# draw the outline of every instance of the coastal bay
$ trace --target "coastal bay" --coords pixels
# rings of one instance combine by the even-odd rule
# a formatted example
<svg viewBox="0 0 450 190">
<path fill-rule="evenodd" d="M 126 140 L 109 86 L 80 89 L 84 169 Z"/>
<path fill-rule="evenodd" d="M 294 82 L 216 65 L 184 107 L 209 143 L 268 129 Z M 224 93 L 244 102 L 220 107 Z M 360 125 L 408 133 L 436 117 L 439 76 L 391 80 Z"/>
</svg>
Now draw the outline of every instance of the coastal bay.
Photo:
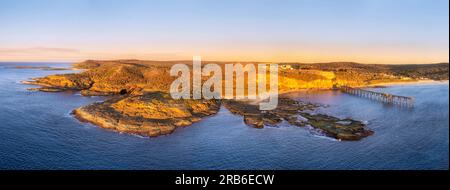
<svg viewBox="0 0 450 190">
<path fill-rule="evenodd" d="M 373 130 L 376 134 L 358 141 L 340 142 L 308 127 L 296 127 L 284 122 L 274 126 L 268 126 L 261 129 L 246 126 L 242 116 L 233 114 L 223 107 L 214 115 L 206 117 L 188 127 L 179 128 L 170 134 L 152 138 L 109 131 L 77 120 L 70 114 L 72 110 L 98 102 L 104 102 L 109 97 L 97 96 L 82 96 L 76 91 L 53 93 L 26 90 L 31 86 L 21 84 L 20 81 L 54 74 L 69 73 L 74 71 L 53 71 L 30 69 L 21 69 L 11 72 L 9 64 L 2 64 L 1 69 L 0 85 L 4 89 L 0 93 L 2 108 L 0 135 L 4 140 L 0 147 L 1 152 L 8 153 L 0 155 L 1 166 L 5 169 L 174 169 L 444 169 L 448 168 L 448 83 L 395 86 L 376 90 L 408 96 L 414 96 L 416 100 L 414 109 L 405 109 L 329 90 L 310 90 L 285 94 L 292 99 L 325 106 L 317 107 L 317 112 L 341 118 L 350 117 L 366 124 L 368 129 Z M 33 63 L 57 67 L 70 66 L 70 64 L 55 64 Z"/>
</svg>

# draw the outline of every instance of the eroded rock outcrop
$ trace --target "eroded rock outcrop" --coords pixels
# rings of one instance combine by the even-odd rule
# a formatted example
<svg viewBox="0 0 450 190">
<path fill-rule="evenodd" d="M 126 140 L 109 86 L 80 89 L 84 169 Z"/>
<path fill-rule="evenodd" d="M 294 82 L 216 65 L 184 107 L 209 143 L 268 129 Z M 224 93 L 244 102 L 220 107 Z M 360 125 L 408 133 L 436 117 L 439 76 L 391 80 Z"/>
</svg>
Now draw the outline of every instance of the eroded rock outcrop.
<svg viewBox="0 0 450 190">
<path fill-rule="evenodd" d="M 137 96 L 133 96 L 115 97 L 100 103 L 96 103 L 76 109 L 72 113 L 80 120 L 92 123 L 106 129 L 127 133 L 153 137 L 172 133 L 178 127 L 183 127 L 188 126 L 195 122 L 199 121 L 204 117 L 215 114 L 219 110 L 220 102 L 216 100 L 175 100 L 171 98 L 169 94 L 161 92 L 153 92 Z"/>
<path fill-rule="evenodd" d="M 239 115 L 243 116 L 244 122 L 248 125 L 257 128 L 262 128 L 265 126 L 271 126 L 279 124 L 283 121 L 289 122 L 289 124 L 301 127 L 309 126 L 324 133 L 327 136 L 342 140 L 359 140 L 373 134 L 373 131 L 365 129 L 365 125 L 362 122 L 351 119 L 341 119 L 327 115 L 312 112 L 320 106 L 318 105 L 298 101 L 288 98 L 280 98 L 278 106 L 275 110 L 263 111 L 258 110 L 259 105 L 248 103 L 250 102 L 230 100 L 224 101 L 224 106 L 233 113 Z"/>
</svg>

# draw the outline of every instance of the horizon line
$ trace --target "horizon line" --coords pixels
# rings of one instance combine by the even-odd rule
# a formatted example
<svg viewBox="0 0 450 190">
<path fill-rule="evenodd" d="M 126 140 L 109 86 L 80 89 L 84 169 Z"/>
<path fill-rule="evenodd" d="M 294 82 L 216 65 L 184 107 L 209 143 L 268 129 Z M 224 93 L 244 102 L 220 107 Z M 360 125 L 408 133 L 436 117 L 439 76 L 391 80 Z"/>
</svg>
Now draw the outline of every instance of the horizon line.
<svg viewBox="0 0 450 190">
<path fill-rule="evenodd" d="M 449 61 L 434 62 L 422 63 L 368 63 L 352 61 L 339 61 L 317 62 L 312 62 L 290 61 L 286 61 L 288 62 L 282 61 L 238 61 L 234 60 L 224 61 L 206 60 L 202 60 L 202 62 L 206 62 L 229 63 L 264 63 L 271 64 L 275 63 L 280 64 L 312 64 L 335 63 L 351 63 L 369 65 L 418 65 L 441 64 L 449 64 Z M 185 60 L 181 59 L 167 60 L 133 59 L 127 58 L 129 59 L 95 59 L 73 60 L 0 60 L 0 63 L 77 63 L 89 61 L 144 61 L 165 62 L 188 62 L 193 60 Z"/>
</svg>

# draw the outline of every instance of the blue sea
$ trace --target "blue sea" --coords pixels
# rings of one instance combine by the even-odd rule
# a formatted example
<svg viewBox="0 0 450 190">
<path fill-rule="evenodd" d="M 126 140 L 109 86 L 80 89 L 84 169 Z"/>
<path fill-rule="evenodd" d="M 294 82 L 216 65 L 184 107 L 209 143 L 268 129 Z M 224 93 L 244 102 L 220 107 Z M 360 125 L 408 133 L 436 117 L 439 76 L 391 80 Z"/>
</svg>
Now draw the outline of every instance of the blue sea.
<svg viewBox="0 0 450 190">
<path fill-rule="evenodd" d="M 77 92 L 48 93 L 26 90 L 33 86 L 21 84 L 20 81 L 57 73 L 68 73 L 76 71 L 50 71 L 34 69 L 15 69 L 14 66 L 36 66 L 71 67 L 69 63 L 0 63 L 0 169 L 166 169 L 170 170 L 187 169 L 285 169 L 289 170 L 334 169 L 345 170 L 376 169 L 402 169 L 449 169 L 449 82 L 396 86 L 374 89 L 399 95 L 415 97 L 415 106 L 411 109 L 388 105 L 378 102 L 333 91 L 301 92 L 288 94 L 293 98 L 328 105 L 318 111 L 341 117 L 350 117 L 367 122 L 368 126 L 376 134 L 358 141 L 339 141 L 325 137 L 309 129 L 292 126 L 284 123 L 276 127 L 257 129 L 246 126 L 240 116 L 233 115 L 223 107 L 217 115 L 207 118 L 191 126 L 178 129 L 171 135 L 149 138 L 113 132 L 77 120 L 69 113 L 75 108 L 105 99 L 101 97 L 83 97 Z"/>
</svg>

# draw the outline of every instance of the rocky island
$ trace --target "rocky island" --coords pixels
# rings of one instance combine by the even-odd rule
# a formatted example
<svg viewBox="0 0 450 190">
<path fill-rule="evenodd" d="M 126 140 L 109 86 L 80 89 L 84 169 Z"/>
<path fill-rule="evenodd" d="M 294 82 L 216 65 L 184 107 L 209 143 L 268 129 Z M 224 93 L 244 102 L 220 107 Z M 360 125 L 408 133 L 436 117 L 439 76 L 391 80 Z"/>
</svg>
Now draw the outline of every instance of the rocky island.
<svg viewBox="0 0 450 190">
<path fill-rule="evenodd" d="M 341 119 L 333 116 L 316 113 L 317 105 L 300 101 L 285 97 L 280 97 L 277 109 L 268 111 L 260 111 L 254 103 L 249 101 L 225 100 L 173 100 L 169 94 L 170 83 L 176 78 L 170 76 L 169 72 L 172 65 L 178 63 L 191 64 L 191 61 L 149 61 L 133 60 L 99 61 L 89 60 L 84 62 L 74 64 L 73 68 L 86 70 L 81 73 L 52 75 L 23 82 L 42 87 L 29 89 L 50 92 L 56 92 L 70 90 L 80 91 L 83 96 L 110 96 L 106 101 L 85 106 L 74 110 L 73 113 L 79 120 L 92 123 L 106 129 L 127 133 L 153 137 L 172 133 L 176 128 L 188 126 L 208 116 L 214 115 L 222 105 L 234 114 L 242 116 L 245 123 L 250 126 L 257 128 L 262 128 L 266 126 L 273 126 L 285 121 L 292 125 L 302 127 L 310 127 L 320 131 L 327 136 L 342 140 L 358 140 L 374 133 L 367 129 L 364 123 L 349 118 Z M 346 63 L 340 68 L 327 69 L 327 65 L 289 64 L 281 65 L 279 77 L 279 91 L 282 92 L 303 89 L 330 89 L 340 85 L 353 86 L 363 86 L 380 82 L 404 80 L 411 81 L 428 76 L 445 77 L 442 72 L 448 69 L 448 64 L 435 66 L 427 72 L 421 67 L 415 67 L 408 73 L 396 73 L 396 66 L 370 66 L 352 63 Z M 418 73 L 414 68 L 422 69 Z"/>
</svg>

